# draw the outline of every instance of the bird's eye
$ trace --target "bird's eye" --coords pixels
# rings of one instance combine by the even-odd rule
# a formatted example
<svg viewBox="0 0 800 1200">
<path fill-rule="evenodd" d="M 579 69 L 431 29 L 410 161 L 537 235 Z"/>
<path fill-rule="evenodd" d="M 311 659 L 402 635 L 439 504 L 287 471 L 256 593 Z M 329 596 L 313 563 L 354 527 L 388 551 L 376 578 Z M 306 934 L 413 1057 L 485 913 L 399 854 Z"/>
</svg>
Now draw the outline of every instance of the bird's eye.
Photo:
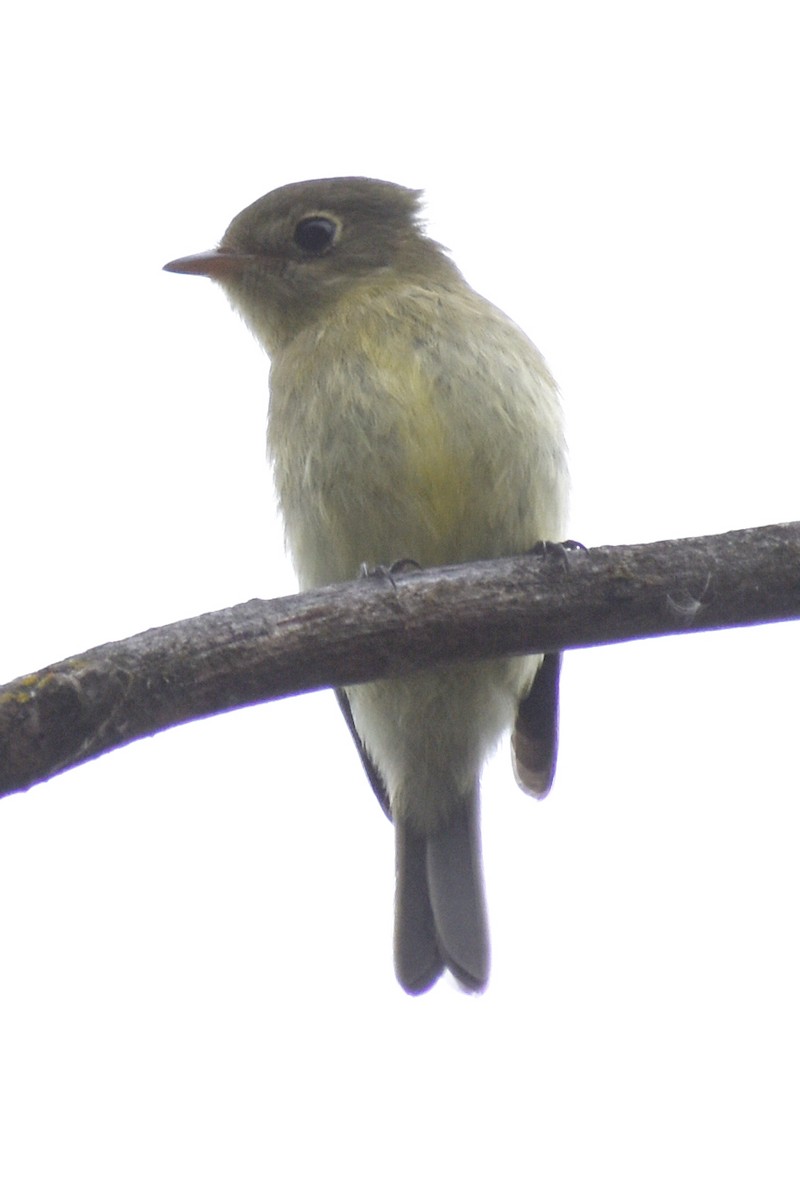
<svg viewBox="0 0 800 1200">
<path fill-rule="evenodd" d="M 310 216 L 299 221 L 294 230 L 294 240 L 297 246 L 307 254 L 318 256 L 328 251 L 334 243 L 338 229 L 336 222 L 326 216 Z"/>
</svg>

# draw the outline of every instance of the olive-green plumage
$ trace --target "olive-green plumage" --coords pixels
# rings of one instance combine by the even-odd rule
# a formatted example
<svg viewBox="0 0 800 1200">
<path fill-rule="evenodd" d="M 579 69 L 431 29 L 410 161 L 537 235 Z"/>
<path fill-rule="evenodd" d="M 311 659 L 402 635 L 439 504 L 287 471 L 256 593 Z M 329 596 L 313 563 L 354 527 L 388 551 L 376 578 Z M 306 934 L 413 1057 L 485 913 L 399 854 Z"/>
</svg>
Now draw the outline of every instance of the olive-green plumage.
<svg viewBox="0 0 800 1200">
<path fill-rule="evenodd" d="M 469 288 L 443 249 L 424 234 L 419 217 L 420 192 L 381 181 L 348 177 L 291 184 L 261 198 L 233 219 L 217 250 L 173 262 L 167 269 L 208 275 L 220 283 L 271 357 L 268 441 L 289 547 L 303 588 L 354 578 L 360 569 L 412 559 L 423 567 L 520 553 L 564 536 L 567 472 L 559 403 L 554 383 L 538 351 L 512 321 Z M 461 665 L 346 689 L 338 697 L 375 791 L 396 825 L 397 852 L 395 957 L 398 979 L 409 992 L 425 991 L 447 965 L 467 990 L 481 990 L 488 979 L 489 959 L 478 828 L 478 786 L 482 763 L 500 736 L 517 721 L 514 743 L 519 783 L 537 795 L 549 789 L 555 760 L 558 659 L 527 657 Z"/>
</svg>

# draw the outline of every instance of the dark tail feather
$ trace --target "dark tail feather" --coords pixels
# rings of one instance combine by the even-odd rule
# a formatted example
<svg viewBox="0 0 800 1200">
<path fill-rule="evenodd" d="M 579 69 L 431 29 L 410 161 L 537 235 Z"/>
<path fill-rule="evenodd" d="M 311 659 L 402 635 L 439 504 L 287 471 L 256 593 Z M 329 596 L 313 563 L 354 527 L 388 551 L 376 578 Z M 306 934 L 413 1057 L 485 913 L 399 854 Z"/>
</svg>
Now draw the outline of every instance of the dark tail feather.
<svg viewBox="0 0 800 1200">
<path fill-rule="evenodd" d="M 396 977 L 405 991 L 413 995 L 420 994 L 432 986 L 444 969 L 444 962 L 439 949 L 429 895 L 426 858 L 426 838 L 416 833 L 404 824 L 397 823 L 395 829 L 396 859 L 395 938 L 394 944 Z"/>
<path fill-rule="evenodd" d="M 395 940 L 395 961 L 398 980 L 407 991 L 416 994 L 428 989 L 446 965 L 464 989 L 473 992 L 483 990 L 489 980 L 489 942 L 482 874 L 477 793 L 467 802 L 460 805 L 448 824 L 431 835 L 422 836 L 401 825 L 397 826 L 397 886 Z"/>
<path fill-rule="evenodd" d="M 431 903 L 440 950 L 446 964 L 462 986 L 468 991 L 482 991 L 488 982 L 489 970 L 489 941 L 481 857 L 477 789 L 467 804 L 460 805 L 452 820 L 444 827 L 428 837 L 427 848 L 428 883 Z"/>
</svg>

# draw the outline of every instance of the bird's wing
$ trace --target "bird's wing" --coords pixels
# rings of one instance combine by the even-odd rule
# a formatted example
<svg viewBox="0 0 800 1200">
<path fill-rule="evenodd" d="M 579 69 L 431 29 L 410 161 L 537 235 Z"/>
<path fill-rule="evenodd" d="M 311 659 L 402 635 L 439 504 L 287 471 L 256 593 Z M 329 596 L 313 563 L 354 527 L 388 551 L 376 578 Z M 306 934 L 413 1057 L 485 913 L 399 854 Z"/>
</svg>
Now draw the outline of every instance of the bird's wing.
<svg viewBox="0 0 800 1200">
<path fill-rule="evenodd" d="M 528 793 L 538 798 L 546 796 L 552 785 L 556 766 L 558 743 L 559 684 L 562 656 L 561 652 L 544 655 L 529 692 L 520 703 L 512 739 L 512 746 L 515 774 L 520 787 Z"/>
<path fill-rule="evenodd" d="M 345 689 L 337 688 L 335 692 L 340 708 L 357 748 L 363 767 L 381 807 L 388 818 L 392 819 L 389 797 L 383 780 L 367 752 L 355 725 L 350 704 Z"/>
</svg>

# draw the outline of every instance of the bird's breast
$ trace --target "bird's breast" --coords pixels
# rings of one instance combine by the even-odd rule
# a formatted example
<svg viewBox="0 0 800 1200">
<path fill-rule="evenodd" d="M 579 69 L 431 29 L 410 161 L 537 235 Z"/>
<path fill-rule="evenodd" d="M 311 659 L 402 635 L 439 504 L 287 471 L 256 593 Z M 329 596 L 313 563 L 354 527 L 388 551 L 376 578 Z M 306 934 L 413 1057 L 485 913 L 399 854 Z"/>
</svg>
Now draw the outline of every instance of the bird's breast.
<svg viewBox="0 0 800 1200">
<path fill-rule="evenodd" d="M 299 341 L 272 362 L 269 442 L 289 546 L 304 587 L 355 577 L 362 563 L 372 566 L 410 557 L 425 567 L 521 551 L 550 532 L 541 532 L 544 493 L 553 489 L 544 476 L 553 475 L 560 428 L 535 390 L 546 392 L 545 380 L 523 356 L 508 381 L 508 358 L 520 353 L 513 340 L 509 349 L 496 335 L 483 346 L 443 325 L 437 335 L 435 321 L 347 321 Z"/>
</svg>

